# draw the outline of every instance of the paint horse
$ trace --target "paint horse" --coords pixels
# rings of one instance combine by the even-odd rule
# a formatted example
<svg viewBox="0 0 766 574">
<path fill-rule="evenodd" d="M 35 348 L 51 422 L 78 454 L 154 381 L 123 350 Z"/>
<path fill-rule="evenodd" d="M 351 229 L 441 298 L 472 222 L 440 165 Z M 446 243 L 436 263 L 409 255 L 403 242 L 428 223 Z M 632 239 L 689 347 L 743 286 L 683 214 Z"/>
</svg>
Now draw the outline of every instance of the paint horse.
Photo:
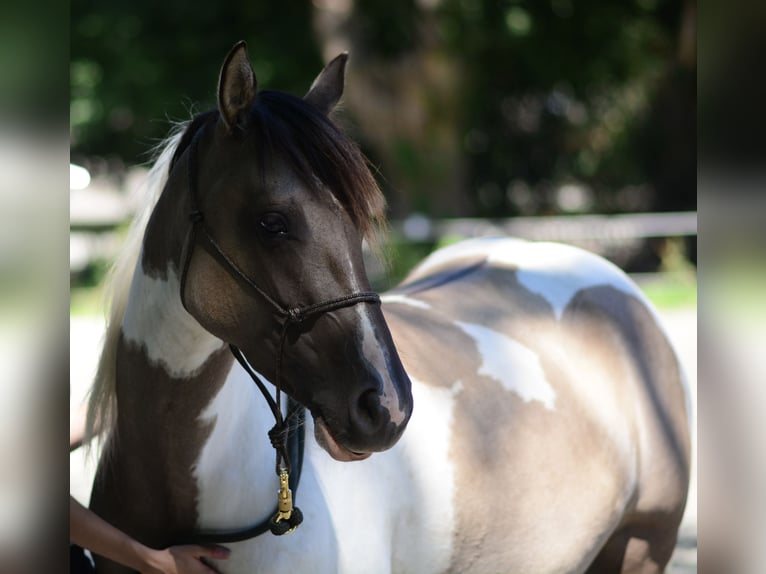
<svg viewBox="0 0 766 574">
<path fill-rule="evenodd" d="M 661 572 L 671 556 L 685 504 L 689 472 L 688 407 L 680 365 L 650 305 L 624 273 L 602 259 L 572 247 L 507 239 L 477 239 L 432 253 L 398 288 L 379 297 L 370 291 L 361 249 L 383 218 L 384 202 L 360 152 L 327 118 L 344 91 L 345 54 L 328 63 L 304 98 L 258 89 L 243 43 L 228 54 L 219 77 L 218 109 L 199 116 L 168 142 L 151 173 L 154 197 L 114 271 L 115 298 L 89 412 L 90 426 L 108 431 L 92 495 L 93 510 L 154 548 L 195 540 L 230 540 L 231 558 L 213 564 L 222 572 L 464 573 Z M 303 522 L 290 536 L 254 535 L 251 525 L 300 522 L 290 502 L 301 509 Z M 122 572 L 118 565 L 99 559 L 98 572 Z M 298 404 L 310 411 L 304 422 L 292 417 Z M 269 393 L 289 395 L 290 408 Z"/>
</svg>

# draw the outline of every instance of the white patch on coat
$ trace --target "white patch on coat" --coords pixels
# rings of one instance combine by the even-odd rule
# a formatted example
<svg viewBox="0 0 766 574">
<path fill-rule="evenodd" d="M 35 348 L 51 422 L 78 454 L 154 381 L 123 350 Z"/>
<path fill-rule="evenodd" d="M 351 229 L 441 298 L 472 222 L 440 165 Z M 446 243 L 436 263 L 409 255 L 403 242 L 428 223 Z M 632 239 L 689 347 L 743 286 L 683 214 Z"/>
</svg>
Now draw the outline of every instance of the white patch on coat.
<svg viewBox="0 0 766 574">
<path fill-rule="evenodd" d="M 127 341 L 144 349 L 151 363 L 161 365 L 173 378 L 186 378 L 192 375 L 203 365 L 213 352 L 221 348 L 224 343 L 204 329 L 184 308 L 181 302 L 179 280 L 174 268 L 170 266 L 167 270 L 165 279 L 155 278 L 147 275 L 139 264 L 135 269 L 130 289 L 129 297 L 121 328 Z"/>
<path fill-rule="evenodd" d="M 431 305 L 428 303 L 408 296 L 396 294 L 387 294 L 381 296 L 381 301 L 386 304 L 401 304 L 423 309 L 430 309 Z"/>
<path fill-rule="evenodd" d="M 208 528 L 228 528 L 241 527 L 265 517 L 272 509 L 275 498 L 266 494 L 269 489 L 253 488 L 254 484 L 271 486 L 274 493 L 278 487 L 278 481 L 273 469 L 273 464 L 274 452 L 267 438 L 268 431 L 274 423 L 273 417 L 257 387 L 241 367 L 235 365 L 218 393 L 200 415 L 200 422 L 213 425 L 213 429 L 198 458 L 194 471 L 199 489 L 197 508 L 201 523 Z"/>
<path fill-rule="evenodd" d="M 304 513 L 304 522 L 292 535 L 280 537 L 267 534 L 248 541 L 225 545 L 233 550 L 230 559 L 216 563 L 222 572 L 236 574 L 285 571 L 324 574 L 390 574 L 394 572 L 442 573 L 448 569 L 452 556 L 455 527 L 455 469 L 450 457 L 455 400 L 463 386 L 459 381 L 450 388 L 432 387 L 412 380 L 413 398 L 418 405 L 401 440 L 393 448 L 362 461 L 344 463 L 333 460 L 315 441 L 311 416 L 306 421 L 306 447 L 302 476 L 295 503 Z M 205 422 L 216 422 L 193 471 L 198 487 L 198 521 L 202 528 L 232 528 L 252 524 L 274 510 L 277 484 L 273 469 L 273 452 L 264 433 L 273 424 L 271 414 L 240 367 L 235 364 L 222 390 L 201 416 Z"/>
<path fill-rule="evenodd" d="M 640 290 L 619 268 L 602 258 L 584 250 L 568 245 L 543 242 L 528 242 L 523 249 L 494 249 L 489 260 L 494 263 L 518 268 L 517 279 L 527 289 L 544 297 L 552 306 L 555 316 L 560 319 L 565 308 L 579 291 L 598 286 L 610 286 L 629 295 L 642 297 Z"/>
<path fill-rule="evenodd" d="M 214 425 L 193 469 L 198 491 L 197 503 L 198 527 L 203 530 L 238 529 L 251 526 L 270 516 L 276 510 L 278 483 L 274 468 L 275 453 L 266 434 L 274 423 L 274 418 L 264 399 L 245 371 L 235 362 L 222 388 L 200 416 L 201 422 Z M 268 533 L 246 541 L 225 544 L 232 551 L 229 559 L 216 562 L 220 571 L 229 574 L 250 574 L 254 572 L 304 572 L 329 573 L 337 571 L 337 544 L 330 522 L 328 509 L 316 478 L 311 452 L 320 449 L 313 438 L 313 432 L 309 421 L 306 433 L 306 454 L 295 502 L 304 514 L 304 522 L 292 535 L 278 537 Z M 267 388 L 274 390 L 268 382 Z"/>
<path fill-rule="evenodd" d="M 548 381 L 537 354 L 521 344 L 505 335 L 480 325 L 458 322 L 454 323 L 474 340 L 483 362 L 478 372 L 499 381 L 507 390 L 519 395 L 526 403 L 535 400 L 539 401 L 549 410 L 553 410 L 556 397 L 556 393 Z"/>
<path fill-rule="evenodd" d="M 455 500 L 456 492 L 456 467 L 450 455 L 453 438 L 455 405 L 463 388 L 462 381 L 457 381 L 447 388 L 424 384 L 412 379 L 413 414 L 401 442 L 408 463 L 407 467 L 413 478 L 408 490 L 410 498 L 408 506 L 400 513 L 399 520 L 394 526 L 394 543 L 393 572 L 414 572 L 433 573 L 447 571 L 452 559 L 456 520 Z M 420 533 L 422 538 L 412 534 Z"/>
<path fill-rule="evenodd" d="M 325 494 L 339 548 L 338 572 L 348 574 L 363 573 L 386 574 L 393 572 L 441 573 L 447 570 L 451 561 L 455 528 L 455 469 L 450 457 L 455 399 L 462 386 L 459 382 L 449 388 L 426 385 L 412 379 L 412 390 L 415 407 L 406 432 L 394 447 L 360 462 L 342 463 L 333 460 L 312 441 L 307 450 L 315 464 L 322 490 Z"/>
<path fill-rule="evenodd" d="M 626 293 L 644 299 L 639 289 L 618 267 L 598 256 L 579 248 L 568 245 L 548 242 L 533 242 L 509 238 L 480 238 L 462 242 L 437 251 L 426 259 L 417 269 L 418 274 L 459 259 L 483 256 L 489 264 L 517 270 L 517 279 L 527 289 L 544 297 L 552 307 L 556 317 L 560 319 L 563 311 L 578 291 L 601 285 L 608 285 Z"/>
</svg>

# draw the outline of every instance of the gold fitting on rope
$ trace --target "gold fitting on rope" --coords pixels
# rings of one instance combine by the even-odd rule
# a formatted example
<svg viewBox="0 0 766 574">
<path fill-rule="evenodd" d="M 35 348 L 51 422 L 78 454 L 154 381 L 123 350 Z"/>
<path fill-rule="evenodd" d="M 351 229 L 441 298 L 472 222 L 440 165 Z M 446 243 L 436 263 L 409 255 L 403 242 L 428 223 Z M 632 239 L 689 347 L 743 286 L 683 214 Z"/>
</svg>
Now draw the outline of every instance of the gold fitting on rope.
<svg viewBox="0 0 766 574">
<path fill-rule="evenodd" d="M 283 520 L 288 520 L 291 518 L 293 511 L 293 506 L 292 493 L 289 487 L 289 475 L 286 469 L 282 468 L 279 476 L 280 484 L 280 488 L 278 496 L 278 512 L 275 521 L 277 523 Z"/>
<path fill-rule="evenodd" d="M 279 475 L 280 487 L 278 494 L 278 506 L 277 511 L 270 521 L 269 527 L 272 533 L 276 535 L 282 535 L 291 533 L 303 522 L 303 515 L 300 509 L 293 506 L 293 496 L 289 486 L 289 474 L 287 470 L 282 468 Z"/>
</svg>

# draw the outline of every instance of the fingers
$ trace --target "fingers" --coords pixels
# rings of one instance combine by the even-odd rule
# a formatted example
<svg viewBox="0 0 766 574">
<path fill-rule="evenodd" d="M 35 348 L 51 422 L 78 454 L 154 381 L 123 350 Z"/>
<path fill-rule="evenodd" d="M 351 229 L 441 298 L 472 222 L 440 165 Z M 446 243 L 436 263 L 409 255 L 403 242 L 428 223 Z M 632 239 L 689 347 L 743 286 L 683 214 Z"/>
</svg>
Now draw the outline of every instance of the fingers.
<svg viewBox="0 0 766 574">
<path fill-rule="evenodd" d="M 230 554 L 230 550 L 221 546 L 197 546 L 198 551 L 197 556 L 199 558 L 199 562 L 206 567 L 206 573 L 213 574 L 220 574 L 218 570 L 206 562 L 205 557 L 220 559 L 227 559 Z"/>
<path fill-rule="evenodd" d="M 175 569 L 166 571 L 170 574 L 220 574 L 212 565 L 208 563 L 206 559 L 227 559 L 230 554 L 230 550 L 224 547 L 215 545 L 206 546 L 198 545 L 184 545 L 169 547 L 168 550 L 174 558 Z M 166 573 L 165 569 L 160 572 Z"/>
</svg>

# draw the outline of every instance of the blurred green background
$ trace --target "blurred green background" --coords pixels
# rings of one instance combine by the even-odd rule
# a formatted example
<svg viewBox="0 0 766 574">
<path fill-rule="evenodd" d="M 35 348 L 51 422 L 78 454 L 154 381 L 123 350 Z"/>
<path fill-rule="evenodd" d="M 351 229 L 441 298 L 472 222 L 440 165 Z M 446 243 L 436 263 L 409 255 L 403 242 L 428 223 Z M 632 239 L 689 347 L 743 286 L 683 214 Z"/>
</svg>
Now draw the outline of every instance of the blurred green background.
<svg viewBox="0 0 766 574">
<path fill-rule="evenodd" d="M 231 3 L 150 2 L 146 0 L 101 2 L 74 0 L 71 5 L 70 127 L 72 162 L 87 167 L 93 178 L 125 195 L 135 166 L 148 163 L 150 149 L 165 137 L 173 121 L 189 119 L 192 113 L 214 107 L 218 69 L 229 48 L 240 39 L 246 40 L 260 86 L 303 94 L 323 64 L 343 49 L 350 52 L 345 98 L 338 119 L 377 167 L 394 223 L 416 214 L 431 218 L 473 217 L 500 220 L 507 217 L 594 213 L 696 211 L 696 0 L 630 0 L 623 2 L 556 0 L 331 0 Z M 661 300 L 696 300 L 696 285 L 689 271 L 696 260 L 696 237 L 642 239 L 633 249 L 604 253 L 630 272 L 678 271 L 667 292 L 653 283 Z M 380 288 L 399 280 L 410 266 L 448 237 L 411 238 L 395 225 L 391 238 L 392 266 Z M 97 257 L 73 274 L 73 308 L 89 298 L 76 288 L 96 285 L 104 273 L 105 263 Z"/>
</svg>

